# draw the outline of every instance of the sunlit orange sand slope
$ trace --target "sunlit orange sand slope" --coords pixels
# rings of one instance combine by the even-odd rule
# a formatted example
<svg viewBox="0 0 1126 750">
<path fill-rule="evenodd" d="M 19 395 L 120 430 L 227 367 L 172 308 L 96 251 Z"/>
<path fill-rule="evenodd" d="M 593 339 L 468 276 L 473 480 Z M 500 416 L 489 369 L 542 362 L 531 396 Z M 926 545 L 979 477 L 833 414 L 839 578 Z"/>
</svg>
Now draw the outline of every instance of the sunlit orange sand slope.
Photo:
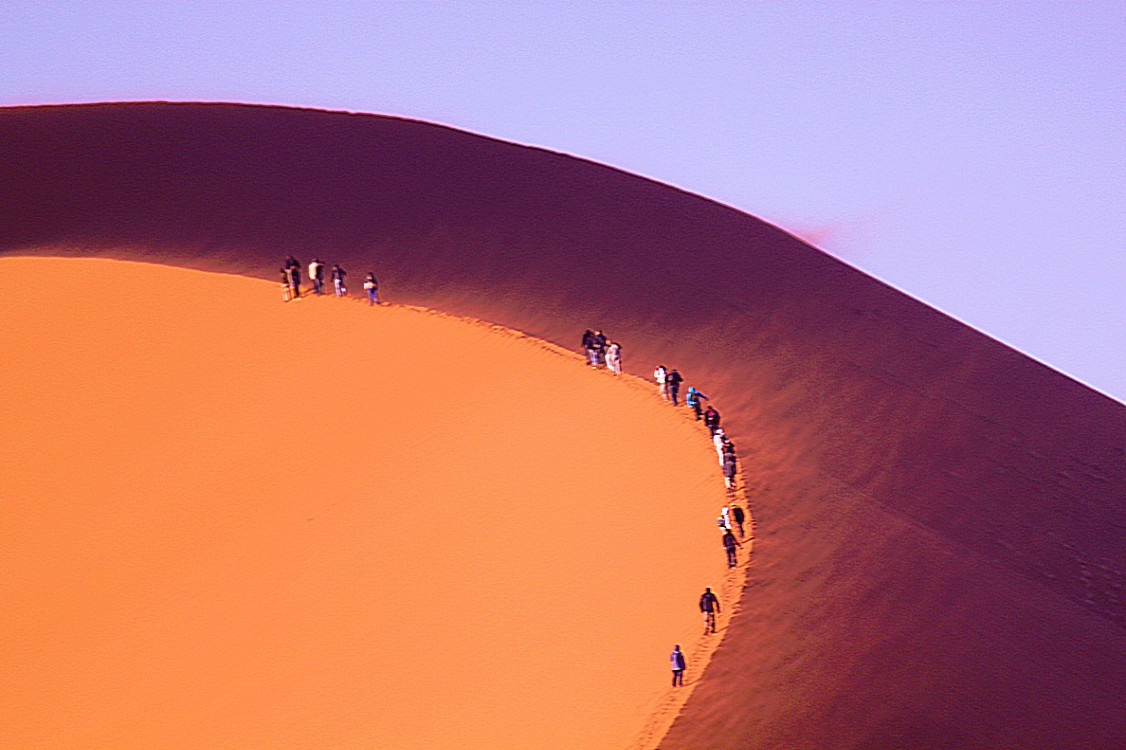
<svg viewBox="0 0 1126 750">
<path fill-rule="evenodd" d="M 584 368 L 578 357 L 507 331 L 423 311 L 325 297 L 284 304 L 276 284 L 126 261 L 1 259 L 0 339 L 5 365 L 0 417 L 4 615 L 0 620 L 0 747 L 127 747 L 174 748 L 623 748 L 639 730 L 668 677 L 666 655 L 675 641 L 699 635 L 694 596 L 724 573 L 712 520 L 724 494 L 706 431 L 661 402 L 652 388 Z"/>
<path fill-rule="evenodd" d="M 379 273 L 387 299 L 497 322 L 569 348 L 591 324 L 624 341 L 626 372 L 648 374 L 659 361 L 676 367 L 718 403 L 748 475 L 756 527 L 754 560 L 739 609 L 689 700 L 661 744 L 665 750 L 1112 748 L 1126 746 L 1126 407 L 859 272 L 753 216 L 638 176 L 568 156 L 399 118 L 252 106 L 149 103 L 0 109 L 0 253 L 138 258 L 273 279 L 287 253 Z M 663 526 L 654 539 L 623 517 L 624 536 L 671 549 L 684 528 Z M 276 409 L 295 422 L 312 414 L 296 391 Z M 312 339 L 293 344 L 293 357 L 340 357 Z M 589 423 L 602 417 L 601 403 L 566 404 Z M 479 376 L 443 372 L 462 389 L 482 388 Z M 961 251 L 995 253 L 986 237 Z M 310 472 L 293 470 L 285 481 L 312 484 Z M 647 499 L 648 512 L 669 502 L 665 491 Z M 570 655 L 555 652 L 553 665 L 567 673 Z M 585 472 L 585 491 L 606 490 Z"/>
</svg>

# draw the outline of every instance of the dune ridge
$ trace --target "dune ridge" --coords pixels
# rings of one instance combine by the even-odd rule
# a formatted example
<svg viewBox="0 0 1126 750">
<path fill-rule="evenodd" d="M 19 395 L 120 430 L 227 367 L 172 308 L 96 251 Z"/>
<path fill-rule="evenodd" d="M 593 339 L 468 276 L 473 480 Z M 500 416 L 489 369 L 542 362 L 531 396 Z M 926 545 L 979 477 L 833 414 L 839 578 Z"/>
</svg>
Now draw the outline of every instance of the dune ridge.
<svg viewBox="0 0 1126 750">
<path fill-rule="evenodd" d="M 0 168 L 7 193 L 0 207 L 1 252 L 130 257 L 274 278 L 281 257 L 316 253 L 353 271 L 376 270 L 387 298 L 494 321 L 568 348 L 592 324 L 623 340 L 626 372 L 645 374 L 659 361 L 675 367 L 717 400 L 741 452 L 757 528 L 755 558 L 738 610 L 706 673 L 662 743 L 664 748 L 1113 747 L 1126 744 L 1126 653 L 1123 540 L 1126 523 L 1126 407 L 895 291 L 764 222 L 709 200 L 579 159 L 402 119 L 263 107 L 153 103 L 0 109 L 0 143 L 10 157 Z"/>
</svg>

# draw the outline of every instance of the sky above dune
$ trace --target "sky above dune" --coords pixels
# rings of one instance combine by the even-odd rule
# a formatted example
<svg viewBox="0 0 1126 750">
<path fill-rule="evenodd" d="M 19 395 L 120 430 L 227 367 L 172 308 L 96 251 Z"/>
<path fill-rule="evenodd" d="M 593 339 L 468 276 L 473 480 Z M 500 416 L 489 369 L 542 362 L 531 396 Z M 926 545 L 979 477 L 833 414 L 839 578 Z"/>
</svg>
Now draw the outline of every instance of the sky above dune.
<svg viewBox="0 0 1126 750">
<path fill-rule="evenodd" d="M 401 115 L 585 157 L 704 195 L 773 222 L 835 256 L 1119 400 L 1126 400 L 1126 67 L 1126 12 L 1121 2 L 765 3 L 667 2 L 279 2 L 268 4 L 213 2 L 18 2 L 0 8 L 0 105 L 146 100 L 254 102 Z"/>
</svg>

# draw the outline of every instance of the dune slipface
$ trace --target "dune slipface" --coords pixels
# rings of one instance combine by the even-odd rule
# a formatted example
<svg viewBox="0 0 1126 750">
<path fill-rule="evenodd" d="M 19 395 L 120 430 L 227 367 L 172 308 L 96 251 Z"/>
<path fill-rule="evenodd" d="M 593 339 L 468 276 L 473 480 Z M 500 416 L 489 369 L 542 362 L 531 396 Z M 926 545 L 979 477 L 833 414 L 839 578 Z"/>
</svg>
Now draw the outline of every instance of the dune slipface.
<svg viewBox="0 0 1126 750">
<path fill-rule="evenodd" d="M 706 430 L 659 399 L 651 386 L 583 368 L 578 357 L 500 328 L 405 307 L 373 307 L 325 296 L 283 304 L 277 286 L 256 280 L 145 264 L 86 259 L 4 258 L 0 271 L 18 293 L 1 296 L 6 397 L 0 406 L 5 517 L 0 555 L 5 577 L 0 743 L 4 748 L 625 747 L 640 731 L 668 679 L 665 655 L 679 639 L 688 650 L 700 636 L 694 601 L 706 583 L 720 584 L 725 572 L 711 519 L 725 497 Z"/>
<path fill-rule="evenodd" d="M 281 256 L 320 253 L 353 269 L 374 268 L 393 299 L 498 322 L 567 347 L 591 323 L 613 331 L 626 342 L 626 371 L 644 373 L 660 361 L 676 366 L 720 403 L 755 489 L 756 555 L 739 612 L 691 699 L 661 744 L 666 748 L 1117 747 L 1126 744 L 1126 607 L 1123 602 L 1126 475 L 1126 408 L 736 210 L 603 166 L 422 123 L 379 117 L 228 105 L 141 104 L 7 109 L 0 113 L 3 196 L 0 243 L 4 252 L 137 258 L 273 278 Z"/>
</svg>

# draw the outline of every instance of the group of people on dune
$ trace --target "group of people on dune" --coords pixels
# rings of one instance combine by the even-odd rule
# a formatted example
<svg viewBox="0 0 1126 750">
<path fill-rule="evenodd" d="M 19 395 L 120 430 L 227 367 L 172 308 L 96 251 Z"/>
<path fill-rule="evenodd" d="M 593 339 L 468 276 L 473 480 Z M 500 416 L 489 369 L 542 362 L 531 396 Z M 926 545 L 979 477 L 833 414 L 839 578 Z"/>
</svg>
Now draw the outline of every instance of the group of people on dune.
<svg viewBox="0 0 1126 750">
<path fill-rule="evenodd" d="M 622 375 L 621 356 L 621 347 L 619 343 L 608 339 L 601 330 L 592 331 L 588 329 L 583 333 L 581 345 L 590 367 L 597 369 L 605 367 L 614 375 Z"/>
<path fill-rule="evenodd" d="M 301 299 L 302 264 L 291 254 L 286 260 L 281 270 L 281 279 L 284 301 L 297 300 Z M 325 264 L 318 258 L 314 258 L 308 265 L 308 276 L 313 288 L 313 294 L 318 296 L 324 293 L 324 284 Z M 343 297 L 347 295 L 346 278 L 347 272 L 338 264 L 334 264 L 331 270 L 331 277 L 336 297 Z M 378 282 L 373 272 L 368 272 L 365 279 L 364 287 L 370 305 L 379 305 Z"/>
<path fill-rule="evenodd" d="M 682 402 L 693 411 L 696 420 L 704 422 L 715 447 L 728 495 L 734 495 L 737 474 L 737 462 L 735 446 L 721 426 L 720 412 L 710 402 L 705 409 L 704 402 L 711 399 L 694 386 L 689 386 Z M 582 337 L 581 346 L 590 367 L 598 369 L 604 366 L 617 376 L 621 374 L 621 347 L 619 343 L 611 341 L 599 330 L 586 329 Z M 722 507 L 717 523 L 722 533 L 721 539 L 729 570 L 737 565 L 737 549 L 743 547 L 739 540 L 743 538 L 746 515 L 743 509 L 733 502 Z M 661 398 L 675 406 L 680 406 L 680 389 L 685 378 L 677 371 L 659 363 L 653 373 Z M 719 599 L 708 587 L 699 599 L 699 608 L 704 617 L 706 634 L 716 633 L 716 617 L 720 611 Z M 687 660 L 677 644 L 670 655 L 673 687 L 683 686 L 683 675 L 687 667 Z"/>
</svg>

